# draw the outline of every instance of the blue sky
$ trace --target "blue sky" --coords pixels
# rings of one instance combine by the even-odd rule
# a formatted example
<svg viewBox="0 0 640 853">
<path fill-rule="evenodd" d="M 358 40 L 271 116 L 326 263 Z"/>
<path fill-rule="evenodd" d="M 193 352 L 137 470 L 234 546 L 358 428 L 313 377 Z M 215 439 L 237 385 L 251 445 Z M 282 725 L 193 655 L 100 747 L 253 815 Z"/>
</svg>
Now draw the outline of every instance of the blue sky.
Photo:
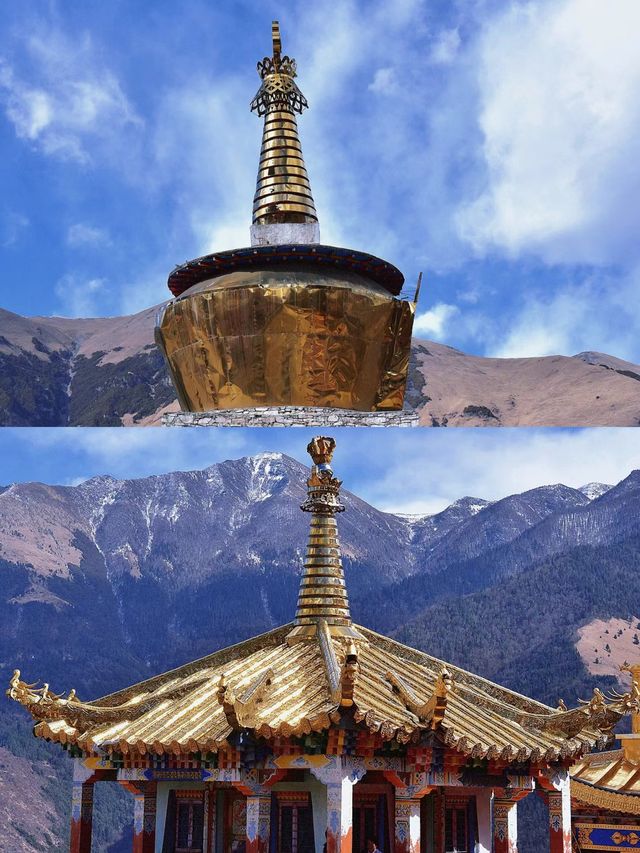
<svg viewBox="0 0 640 853">
<path fill-rule="evenodd" d="M 23 314 L 114 315 L 136 311 L 166 299 L 166 276 L 175 264 L 206 252 L 246 245 L 262 124 L 247 108 L 259 82 L 254 63 L 269 51 L 271 18 L 280 18 L 284 48 L 298 60 L 300 86 L 312 108 L 300 119 L 300 132 L 325 242 L 371 251 L 397 263 L 409 281 L 426 272 L 416 331 L 474 353 L 513 356 L 601 350 L 640 362 L 640 158 L 636 155 L 640 121 L 640 5 L 634 0 L 555 0 L 523 2 L 500 0 L 317 0 L 313 3 L 182 0 L 29 0 L 0 7 L 0 248 L 4 281 L 0 306 Z"/>
<path fill-rule="evenodd" d="M 409 513 L 435 513 L 464 495 L 494 500 L 541 485 L 560 483 L 575 487 L 594 481 L 615 484 L 640 465 L 640 429 L 517 429 L 441 430 L 386 428 L 343 428 L 328 431 L 338 440 L 333 467 L 346 487 L 381 509 Z M 37 481 L 71 486 L 94 475 L 109 474 L 118 478 L 134 478 L 176 470 L 195 470 L 217 462 L 266 451 L 283 452 L 308 465 L 305 447 L 318 430 L 285 428 L 167 429 L 69 428 L 0 429 L 0 453 L 3 483 Z"/>
</svg>

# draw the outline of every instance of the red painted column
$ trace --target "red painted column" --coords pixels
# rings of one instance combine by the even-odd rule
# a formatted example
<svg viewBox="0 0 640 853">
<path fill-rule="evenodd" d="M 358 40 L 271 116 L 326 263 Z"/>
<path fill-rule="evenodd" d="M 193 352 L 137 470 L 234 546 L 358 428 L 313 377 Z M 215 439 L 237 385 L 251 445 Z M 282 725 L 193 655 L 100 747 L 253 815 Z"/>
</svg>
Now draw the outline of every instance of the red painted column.
<svg viewBox="0 0 640 853">
<path fill-rule="evenodd" d="M 270 835 L 271 793 L 247 796 L 246 821 L 246 853 L 268 853 L 269 849 Z"/>
<path fill-rule="evenodd" d="M 145 783 L 143 787 L 134 792 L 134 816 L 133 853 L 155 853 L 156 821 L 156 783 Z"/>
<path fill-rule="evenodd" d="M 91 853 L 93 805 L 93 784 L 74 780 L 72 792 L 72 812 L 70 842 L 70 853 Z"/>
<path fill-rule="evenodd" d="M 571 811 L 570 788 L 569 779 L 562 783 L 559 791 L 549 791 L 547 797 L 549 812 L 549 847 L 550 853 L 571 853 L 572 849 L 571 836 Z"/>
<path fill-rule="evenodd" d="M 395 800 L 395 853 L 420 853 L 420 799 L 414 798 L 403 798 L 396 795 Z"/>
<path fill-rule="evenodd" d="M 496 798 L 493 803 L 493 833 L 494 853 L 517 853 L 517 803 L 511 800 Z"/>
</svg>

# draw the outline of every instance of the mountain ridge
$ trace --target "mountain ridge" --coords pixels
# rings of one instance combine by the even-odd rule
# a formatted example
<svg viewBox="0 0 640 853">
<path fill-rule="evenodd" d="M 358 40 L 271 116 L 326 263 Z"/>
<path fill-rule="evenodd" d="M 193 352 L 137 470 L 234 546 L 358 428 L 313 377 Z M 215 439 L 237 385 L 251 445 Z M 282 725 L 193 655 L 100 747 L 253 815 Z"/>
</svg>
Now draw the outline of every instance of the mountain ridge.
<svg viewBox="0 0 640 853">
<path fill-rule="evenodd" d="M 53 425 L 135 426 L 158 425 L 165 413 L 179 409 L 164 360 L 154 341 L 154 324 L 158 306 L 127 316 L 107 318 L 27 318 L 0 308 L 0 426 Z M 640 422 L 640 366 L 606 354 L 589 351 L 572 356 L 552 356 L 504 359 L 470 355 L 442 343 L 413 339 L 405 406 L 418 412 L 422 426 L 512 426 L 519 425 L 574 426 L 638 426 Z"/>
</svg>

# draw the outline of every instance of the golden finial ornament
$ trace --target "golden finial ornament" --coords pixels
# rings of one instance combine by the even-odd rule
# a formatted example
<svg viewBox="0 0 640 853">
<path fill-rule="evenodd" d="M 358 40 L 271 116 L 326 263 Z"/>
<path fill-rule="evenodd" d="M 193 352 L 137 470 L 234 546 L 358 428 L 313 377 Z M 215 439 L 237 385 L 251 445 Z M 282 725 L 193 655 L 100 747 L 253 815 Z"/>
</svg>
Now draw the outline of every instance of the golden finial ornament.
<svg viewBox="0 0 640 853">
<path fill-rule="evenodd" d="M 282 48 L 279 24 L 276 20 L 272 24 L 273 55 L 258 62 L 257 67 L 262 83 L 251 104 L 251 110 L 265 119 L 256 189 L 253 207 L 253 225 L 263 225 L 289 223 L 317 223 L 315 206 L 298 136 L 296 113 L 301 114 L 308 106 L 306 99 L 294 81 L 297 73 L 295 60 L 281 53 Z"/>
</svg>

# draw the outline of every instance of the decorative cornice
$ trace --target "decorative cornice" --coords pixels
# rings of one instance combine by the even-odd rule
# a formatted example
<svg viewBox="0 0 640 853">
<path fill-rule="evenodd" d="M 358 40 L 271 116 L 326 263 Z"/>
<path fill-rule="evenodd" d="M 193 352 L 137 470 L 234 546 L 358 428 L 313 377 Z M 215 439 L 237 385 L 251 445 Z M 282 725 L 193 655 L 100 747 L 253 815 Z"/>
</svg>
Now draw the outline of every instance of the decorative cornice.
<svg viewBox="0 0 640 853">
<path fill-rule="evenodd" d="M 571 793 L 572 797 L 584 803 L 612 811 L 640 815 L 640 795 L 623 794 L 588 784 L 571 778 Z"/>
</svg>

